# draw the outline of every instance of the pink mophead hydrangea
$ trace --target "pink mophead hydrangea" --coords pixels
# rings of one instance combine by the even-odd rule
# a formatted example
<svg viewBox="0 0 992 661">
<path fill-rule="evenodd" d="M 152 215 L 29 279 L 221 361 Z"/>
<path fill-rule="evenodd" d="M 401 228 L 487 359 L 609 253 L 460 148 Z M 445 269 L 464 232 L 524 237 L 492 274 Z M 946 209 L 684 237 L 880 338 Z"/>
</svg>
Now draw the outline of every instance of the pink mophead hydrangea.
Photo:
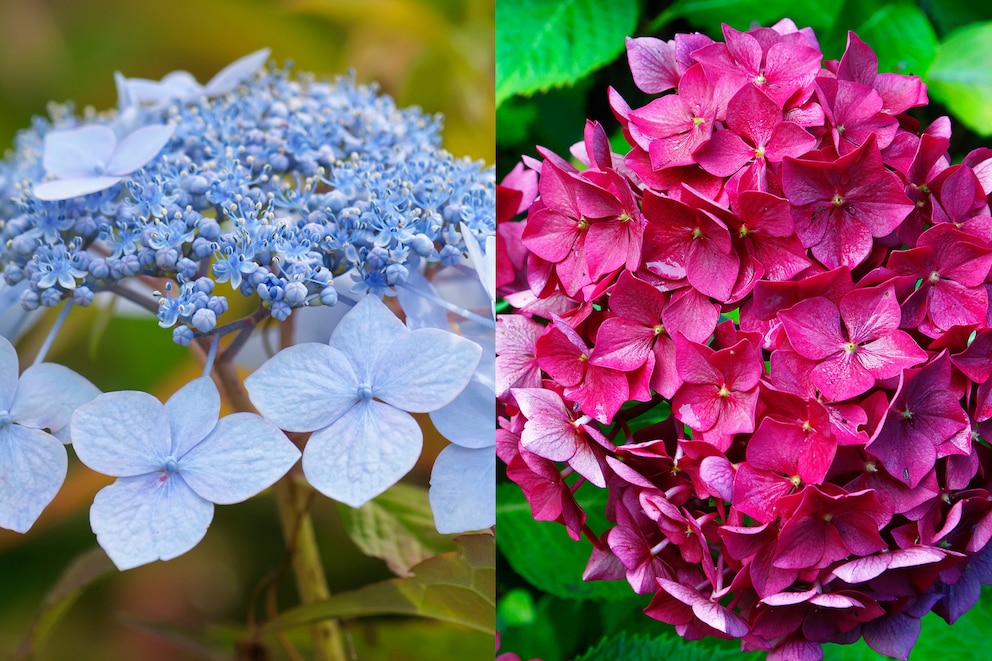
<svg viewBox="0 0 992 661">
<path fill-rule="evenodd" d="M 787 21 L 741 33 L 725 25 L 723 42 L 699 35 L 627 40 L 633 82 L 654 99 L 636 109 L 612 89 L 608 98 L 630 150 L 613 154 L 602 126 L 590 121 L 571 161 L 541 149 L 542 160 L 526 159 L 501 185 L 498 291 L 512 309 L 498 319 L 499 454 L 531 503 L 534 518 L 562 523 L 574 539 L 586 535 L 595 544 L 587 578 L 626 579 L 634 592 L 654 595 L 645 612 L 688 637 L 740 638 L 743 650 L 765 650 L 770 660 L 818 661 L 822 643 L 864 641 L 881 653 L 906 659 L 920 632 L 919 619 L 930 610 L 951 622 L 976 603 L 982 585 L 992 583 L 992 364 L 992 235 L 990 151 L 978 150 L 952 165 L 948 118 L 923 126 L 906 111 L 928 104 L 926 88 L 918 77 L 881 73 L 873 50 L 852 33 L 841 61 L 825 61 L 814 34 Z M 608 530 L 590 531 L 576 491 L 606 488 Z"/>
</svg>

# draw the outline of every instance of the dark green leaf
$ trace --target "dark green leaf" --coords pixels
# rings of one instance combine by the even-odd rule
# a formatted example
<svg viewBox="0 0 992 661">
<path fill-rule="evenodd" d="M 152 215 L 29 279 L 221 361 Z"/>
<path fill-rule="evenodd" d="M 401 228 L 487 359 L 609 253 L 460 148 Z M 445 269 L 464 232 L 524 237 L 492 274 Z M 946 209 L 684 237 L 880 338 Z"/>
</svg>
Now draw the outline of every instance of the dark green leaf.
<svg viewBox="0 0 992 661">
<path fill-rule="evenodd" d="M 538 589 L 563 598 L 620 600 L 631 597 L 632 590 L 626 581 L 600 581 L 584 582 L 581 578 L 592 549 L 591 543 L 585 538 L 577 542 L 571 539 L 563 526 L 553 522 L 535 521 L 532 517 L 530 507 L 517 484 L 500 484 L 497 490 L 497 517 L 499 529 L 499 548 L 516 572 Z M 598 533 L 604 531 L 607 526 L 604 514 L 607 492 L 590 485 L 578 490 L 579 501 L 589 516 L 589 526 Z"/>
<path fill-rule="evenodd" d="M 331 618 L 346 619 L 379 615 L 404 615 L 425 617 L 460 624 L 480 631 L 491 632 L 495 627 L 495 543 L 492 534 L 461 535 L 455 539 L 460 549 L 430 558 L 412 568 L 414 576 L 410 578 L 399 578 L 367 585 L 355 590 L 337 594 L 324 601 L 292 609 L 266 624 L 262 632 L 266 635 Z"/>
<path fill-rule="evenodd" d="M 992 20 L 992 3 L 980 2 L 973 0 L 923 0 L 919 3 L 942 35 L 948 34 L 954 30 L 978 22 Z"/>
<path fill-rule="evenodd" d="M 944 41 L 924 78 L 932 97 L 946 105 L 953 114 L 969 128 L 982 136 L 992 135 L 992 21 L 966 27 L 954 32 Z"/>
<path fill-rule="evenodd" d="M 791 0 L 678 0 L 651 24 L 651 32 L 657 31 L 670 21 L 682 18 L 716 38 L 721 36 L 721 24 L 726 23 L 738 30 L 747 30 L 756 25 L 770 26 L 784 17 L 789 17 L 800 27 L 811 27 L 818 32 L 825 32 L 834 26 L 841 4 L 833 0 L 810 0 L 802 3 Z"/>
<path fill-rule="evenodd" d="M 634 30 L 638 13 L 638 3 L 634 0 L 614 0 L 610 2 L 595 0 L 502 0 L 497 4 L 496 67 L 496 107 L 517 93 L 525 95 L 574 82 L 617 56 L 624 49 L 624 38 Z"/>
<path fill-rule="evenodd" d="M 455 550 L 454 537 L 436 532 L 426 490 L 409 485 L 397 484 L 381 495 L 357 509 L 339 504 L 338 511 L 349 535 L 358 547 L 367 555 L 385 560 L 391 571 L 400 576 L 409 576 L 411 567 L 427 559 L 444 552 Z"/>
</svg>

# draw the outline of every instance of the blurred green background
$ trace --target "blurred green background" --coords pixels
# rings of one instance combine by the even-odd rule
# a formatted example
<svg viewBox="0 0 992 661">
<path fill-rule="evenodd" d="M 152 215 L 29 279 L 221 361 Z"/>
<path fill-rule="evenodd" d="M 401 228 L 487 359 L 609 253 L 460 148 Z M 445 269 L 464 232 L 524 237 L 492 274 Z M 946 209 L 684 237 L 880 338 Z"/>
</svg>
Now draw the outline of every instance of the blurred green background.
<svg viewBox="0 0 992 661">
<path fill-rule="evenodd" d="M 296 69 L 327 77 L 354 70 L 360 82 L 376 81 L 401 104 L 445 114 L 444 146 L 453 153 L 493 162 L 495 150 L 494 76 L 494 0 L 171 0 L 167 2 L 136 2 L 132 0 L 0 0 L 0 144 L 7 150 L 17 130 L 28 125 L 33 115 L 45 115 L 47 102 L 73 100 L 80 111 L 88 105 L 100 110 L 116 106 L 115 69 L 130 77 L 160 78 L 171 70 L 188 69 L 201 83 L 237 57 L 267 46 L 278 63 L 293 60 Z M 277 576 L 273 594 L 258 593 L 286 557 L 273 498 L 264 494 L 244 504 L 217 508 L 210 531 L 198 548 L 177 559 L 111 575 L 83 593 L 35 657 L 41 661 L 234 659 L 234 642 L 243 636 L 251 617 L 263 622 L 271 605 L 283 610 L 297 603 L 291 575 Z M 0 529 L 0 658 L 7 658 L 19 645 L 48 590 L 75 556 L 96 544 L 88 522 L 88 508 L 96 491 L 109 481 L 76 462 L 70 450 L 69 478 L 59 495 L 25 536 Z M 74 312 L 48 359 L 70 365 L 103 389 L 146 389 L 163 399 L 199 373 L 199 365 L 149 318 L 114 317 L 97 343 L 92 341 L 92 329 L 108 313 L 95 309 Z M 354 622 L 349 628 L 360 659 L 476 659 L 492 653 L 492 636 L 430 621 L 395 618 Z M 332 502 L 318 497 L 314 515 L 332 593 L 392 577 L 383 562 L 363 556 L 343 532 Z M 432 461 L 445 442 L 430 438 L 410 481 L 426 486 Z M 44 318 L 18 345 L 26 366 L 52 321 Z M 243 658 L 288 658 L 277 645 L 269 645 L 272 656 Z"/>
</svg>

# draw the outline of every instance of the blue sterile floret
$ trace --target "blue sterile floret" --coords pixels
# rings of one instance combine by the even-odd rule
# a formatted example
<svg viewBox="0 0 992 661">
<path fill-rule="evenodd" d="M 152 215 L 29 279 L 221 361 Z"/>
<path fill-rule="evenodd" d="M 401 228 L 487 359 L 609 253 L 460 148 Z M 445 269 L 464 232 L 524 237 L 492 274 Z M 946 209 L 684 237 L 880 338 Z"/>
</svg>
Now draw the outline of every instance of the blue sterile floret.
<svg viewBox="0 0 992 661">
<path fill-rule="evenodd" d="M 300 306 L 336 304 L 333 278 L 350 272 L 354 291 L 388 295 L 407 282 L 410 270 L 459 263 L 467 252 L 460 222 L 479 237 L 494 235 L 495 180 L 492 168 L 453 156 L 440 148 L 440 119 L 415 108 L 398 108 L 390 97 L 347 76 L 328 81 L 265 66 L 267 49 L 243 57 L 202 86 L 186 72 L 175 72 L 158 81 L 118 77 L 119 109 L 80 117 L 71 105 L 53 106 L 51 119 L 37 119 L 16 137 L 14 150 L 0 166 L 0 268 L 8 285 L 29 280 L 20 300 L 25 307 L 53 306 L 68 298 L 85 305 L 97 293 L 138 275 L 176 281 L 205 278 L 249 297 L 257 294 L 273 318 L 284 319 Z M 159 318 L 162 326 L 185 325 L 173 335 L 182 343 L 223 326 L 226 306 L 195 305 L 184 314 L 165 296 Z"/>
</svg>

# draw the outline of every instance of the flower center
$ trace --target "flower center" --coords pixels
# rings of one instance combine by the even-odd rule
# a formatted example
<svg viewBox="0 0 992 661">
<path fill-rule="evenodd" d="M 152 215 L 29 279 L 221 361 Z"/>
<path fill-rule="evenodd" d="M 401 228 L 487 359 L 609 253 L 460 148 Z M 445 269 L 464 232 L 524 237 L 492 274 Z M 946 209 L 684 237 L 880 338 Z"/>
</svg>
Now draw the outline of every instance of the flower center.
<svg viewBox="0 0 992 661">
<path fill-rule="evenodd" d="M 6 427 L 12 423 L 11 415 L 8 410 L 0 410 L 0 428 Z"/>
<path fill-rule="evenodd" d="M 655 336 L 659 336 L 665 332 L 665 329 L 663 324 L 658 324 L 654 326 L 653 331 Z"/>
<path fill-rule="evenodd" d="M 362 401 L 367 401 L 372 399 L 373 395 L 371 386 L 367 384 L 363 384 L 358 387 L 357 392 L 358 398 Z"/>
<path fill-rule="evenodd" d="M 176 459 L 170 456 L 165 462 L 163 470 L 169 473 L 174 473 L 178 471 L 178 463 Z"/>
<path fill-rule="evenodd" d="M 760 159 L 764 157 L 765 155 L 765 150 L 764 146 L 758 146 L 755 150 L 755 157 L 756 159 Z"/>
<path fill-rule="evenodd" d="M 757 85 L 762 85 L 766 84 L 767 80 L 763 72 L 762 72 L 754 77 L 753 82 Z"/>
<path fill-rule="evenodd" d="M 844 206 L 845 200 L 843 196 L 839 194 L 835 194 L 832 199 L 831 202 L 834 206 L 839 207 Z"/>
<path fill-rule="evenodd" d="M 726 398 L 730 396 L 730 392 L 726 385 L 722 385 L 717 393 L 719 397 Z"/>
<path fill-rule="evenodd" d="M 844 350 L 849 354 L 855 354 L 858 349 L 857 343 L 853 342 L 849 342 L 844 345 Z"/>
</svg>

